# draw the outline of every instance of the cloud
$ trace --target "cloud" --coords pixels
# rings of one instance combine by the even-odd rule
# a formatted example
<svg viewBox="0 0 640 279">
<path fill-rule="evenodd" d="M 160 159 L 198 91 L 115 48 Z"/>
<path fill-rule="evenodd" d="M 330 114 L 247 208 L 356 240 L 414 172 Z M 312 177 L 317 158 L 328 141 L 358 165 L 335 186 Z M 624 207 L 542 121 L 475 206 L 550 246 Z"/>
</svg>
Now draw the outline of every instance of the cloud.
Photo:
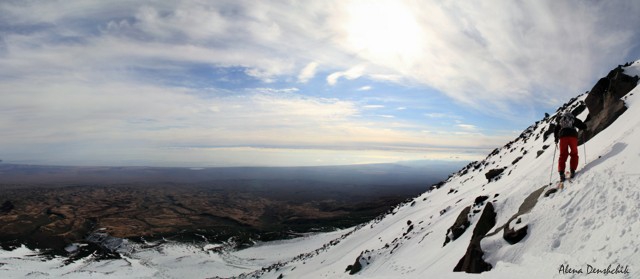
<svg viewBox="0 0 640 279">
<path fill-rule="evenodd" d="M 444 119 L 442 118 L 451 119 L 457 123 L 461 123 L 462 116 L 459 115 L 453 112 L 437 112 L 435 113 L 427 113 L 423 115 L 426 116 L 426 117 L 436 119 Z"/>
<path fill-rule="evenodd" d="M 372 89 L 374 87 L 370 86 L 363 86 L 359 88 L 358 87 L 357 91 L 368 91 Z"/>
<path fill-rule="evenodd" d="M 640 20 L 636 15 L 640 10 L 640 4 L 604 2 L 558 1 L 515 2 L 511 1 L 466 3 L 453 2 L 444 4 L 438 1 L 404 2 L 396 1 L 388 6 L 397 12 L 413 18 L 419 27 L 401 29 L 400 23 L 393 32 L 399 33 L 410 32 L 402 37 L 413 38 L 410 45 L 418 51 L 395 52 L 391 47 L 386 52 L 373 37 L 368 44 L 347 44 L 346 47 L 364 59 L 376 65 L 383 65 L 406 78 L 434 87 L 467 106 L 484 110 L 488 113 L 508 114 L 525 103 L 547 105 L 547 100 L 555 96 L 570 97 L 582 92 L 609 68 L 625 59 L 631 50 L 638 47 L 639 38 L 634 26 L 639 26 Z M 353 10 L 351 17 L 360 18 L 359 10 Z M 345 25 L 345 32 L 350 32 L 350 26 Z M 389 25 L 397 24 L 392 21 L 387 21 Z"/>
<path fill-rule="evenodd" d="M 229 148 L 258 148 L 265 147 L 282 152 L 293 149 L 322 150 L 349 150 L 352 154 L 356 151 L 375 150 L 382 152 L 433 152 L 434 148 L 446 148 L 452 150 L 488 150 L 506 138 L 484 135 L 471 137 L 459 136 L 454 140 L 447 138 L 454 134 L 435 135 L 425 139 L 422 132 L 424 125 L 416 126 L 386 121 L 394 118 L 389 115 L 379 115 L 379 121 L 375 118 L 362 119 L 356 103 L 329 98 L 307 97 L 299 92 L 253 89 L 232 94 L 214 89 L 207 91 L 176 87 L 172 88 L 131 83 L 94 82 L 83 84 L 66 82 L 48 86 L 48 90 L 41 90 L 41 84 L 4 83 L 0 110 L 6 112 L 0 122 L 0 152 L 5 159 L 27 162 L 102 164 L 211 165 L 243 162 L 247 164 L 270 164 L 266 153 L 253 154 L 254 161 L 239 158 L 226 160 L 222 154 L 248 154 L 237 150 L 232 152 Z M 204 152 L 175 152 L 177 147 L 208 151 Z"/>
<path fill-rule="evenodd" d="M 468 124 L 457 124 L 456 126 L 464 130 L 469 131 L 477 131 L 478 129 L 479 128 L 474 125 Z"/>
<path fill-rule="evenodd" d="M 299 91 L 299 89 L 294 87 L 295 88 L 258 88 L 252 89 L 256 92 L 265 93 L 294 93 Z"/>
<path fill-rule="evenodd" d="M 424 115 L 428 116 L 426 117 L 435 118 L 443 118 L 448 116 L 447 114 L 441 113 L 429 113 Z"/>
<path fill-rule="evenodd" d="M 382 117 L 367 118 L 361 114 L 363 100 L 342 99 L 337 85 L 329 98 L 321 98 L 299 83 L 310 83 L 315 76 L 326 76 L 327 85 L 363 78 L 390 86 L 436 89 L 459 103 L 486 113 L 509 117 L 529 106 L 548 106 L 589 89 L 597 78 L 638 50 L 639 2 L 536 1 L 532 2 L 509 1 L 464 3 L 435 1 L 317 1 L 294 5 L 286 1 L 167 1 L 157 2 L 52 0 L 48 1 L 0 1 L 0 26 L 4 26 L 0 40 L 0 128 L 2 152 L 38 154 L 86 154 L 102 149 L 126 157 L 125 150 L 141 150 L 138 156 L 150 156 L 165 146 L 235 145 L 306 146 L 318 148 L 384 148 L 400 150 L 448 147 L 478 149 L 501 144 L 506 135 L 478 135 L 482 127 L 462 122 L 456 127 L 474 135 L 432 132 L 426 141 L 420 130 L 438 131 L 433 127 L 411 127 L 411 119 L 393 118 L 401 127 Z M 454 117 L 430 112 L 430 118 Z M 371 90 L 368 85 L 357 90 Z"/>
<path fill-rule="evenodd" d="M 238 145 L 254 146 L 263 145 L 283 146 L 297 144 L 320 145 L 341 138 L 344 132 L 331 127 L 336 125 L 347 128 L 355 125 L 349 119 L 359 112 L 354 104 L 334 99 L 304 97 L 286 92 L 270 92 L 261 89 L 232 95 L 214 91 L 203 94 L 187 88 L 169 88 L 131 84 L 98 83 L 81 86 L 77 84 L 58 84 L 43 92 L 37 85 L 27 87 L 15 84 L 4 84 L 3 89 L 12 88 L 3 95 L 0 110 L 9 112 L 0 123 L 2 153 L 44 149 L 57 150 L 61 153 L 85 153 L 94 148 L 129 150 L 143 147 L 151 150 L 169 146 Z"/>
<path fill-rule="evenodd" d="M 362 66 L 356 66 L 351 68 L 346 71 L 335 72 L 327 76 L 327 83 L 330 85 L 335 85 L 340 78 L 345 78 L 349 80 L 353 80 L 358 78 L 362 76 L 365 68 Z"/>
<path fill-rule="evenodd" d="M 319 64 L 315 62 L 311 62 L 302 70 L 298 76 L 298 82 L 304 83 L 309 82 L 307 81 L 315 76 L 318 65 Z"/>
<path fill-rule="evenodd" d="M 634 2 L 623 5 L 611 2 L 556 1 L 477 3 L 441 3 L 437 1 L 378 1 L 374 6 L 361 1 L 325 1 L 292 6 L 283 2 L 219 1 L 214 2 L 184 1 L 133 4 L 127 1 L 36 1 L 19 5 L 9 1 L 0 4 L 4 23 L 21 32 L 5 33 L 3 39 L 7 55 L 2 62 L 5 67 L 22 73 L 41 72 L 43 64 L 47 70 L 89 68 L 97 66 L 110 71 L 139 66 L 157 69 L 172 63 L 172 67 L 185 67 L 184 63 L 203 63 L 223 67 L 245 67 L 248 75 L 270 83 L 294 75 L 302 83 L 315 76 L 318 64 L 335 71 L 327 77 L 327 83 L 334 85 L 342 78 L 349 80 L 363 76 L 400 83 L 411 82 L 434 87 L 467 106 L 506 113 L 525 102 L 548 106 L 549 100 L 558 96 L 570 97 L 584 90 L 607 69 L 621 61 L 638 46 L 638 32 L 640 4 Z M 375 32 L 370 32 L 366 23 L 381 25 Z"/>
<path fill-rule="evenodd" d="M 386 106 L 382 105 L 367 105 L 363 106 L 363 108 L 368 109 L 376 109 L 383 108 Z"/>
</svg>

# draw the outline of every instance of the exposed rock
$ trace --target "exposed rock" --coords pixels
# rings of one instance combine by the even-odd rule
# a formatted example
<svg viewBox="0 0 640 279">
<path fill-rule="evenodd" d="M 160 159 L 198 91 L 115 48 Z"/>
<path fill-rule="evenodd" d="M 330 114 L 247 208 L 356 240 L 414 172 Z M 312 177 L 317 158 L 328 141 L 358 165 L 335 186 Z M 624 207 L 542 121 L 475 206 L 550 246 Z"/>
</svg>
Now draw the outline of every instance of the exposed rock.
<svg viewBox="0 0 640 279">
<path fill-rule="evenodd" d="M 476 197 L 474 201 L 474 206 L 478 206 L 480 205 L 490 197 L 482 195 L 477 197 Z"/>
<path fill-rule="evenodd" d="M 446 182 L 445 181 L 441 181 L 441 182 L 434 184 L 428 189 L 428 192 L 441 188 Z"/>
<path fill-rule="evenodd" d="M 544 186 L 532 192 L 523 202 L 520 206 L 517 213 L 506 223 L 508 223 L 522 215 L 527 213 L 533 209 L 537 203 L 538 200 L 541 194 L 547 186 Z"/>
<path fill-rule="evenodd" d="M 349 271 L 349 275 L 353 275 L 362 270 L 363 267 L 361 263 L 362 256 L 362 252 L 356 259 L 354 264 L 352 265 L 348 265 L 345 271 L 345 272 Z"/>
<path fill-rule="evenodd" d="M 508 243 L 512 245 L 517 243 L 521 241 L 527 234 L 528 229 L 528 225 L 525 225 L 525 226 L 517 230 L 512 229 L 514 228 L 510 228 L 506 225 L 504 229 L 503 237 Z"/>
<path fill-rule="evenodd" d="M 492 169 L 485 173 L 485 177 L 490 181 L 497 177 L 504 172 L 505 168 L 500 168 L 496 169 Z"/>
<path fill-rule="evenodd" d="M 590 114 L 595 115 L 600 113 L 604 107 L 604 97 L 608 90 L 610 85 L 610 81 L 608 77 L 603 77 L 598 81 L 590 91 L 590 92 L 585 100 L 586 105 L 589 109 Z"/>
<path fill-rule="evenodd" d="M 545 131 L 543 135 L 543 141 L 546 141 L 549 136 L 553 134 L 555 128 L 555 124 L 553 123 L 551 123 Z"/>
<path fill-rule="evenodd" d="M 524 157 L 522 156 L 518 157 L 512 162 L 512 165 L 514 165 Z"/>
<path fill-rule="evenodd" d="M 587 107 L 585 103 L 584 105 L 584 102 L 580 102 L 582 103 L 579 105 L 571 111 L 572 114 L 576 116 L 580 115 Z"/>
<path fill-rule="evenodd" d="M 500 150 L 501 149 L 497 148 L 495 149 L 490 153 L 488 157 L 494 156 L 498 154 Z"/>
<path fill-rule="evenodd" d="M 618 118 L 627 109 L 623 101 L 619 99 L 637 86 L 638 79 L 625 74 L 621 66 L 610 72 L 607 76 L 600 79 L 589 93 L 585 100 L 585 104 L 589 110 L 589 114 L 588 118 L 585 122 L 587 129 L 584 133 L 585 140 L 588 140 L 606 128 Z"/>
<path fill-rule="evenodd" d="M 537 158 L 544 153 L 544 150 L 541 150 L 537 151 L 536 159 Z"/>
<path fill-rule="evenodd" d="M 104 232 L 94 232 L 86 238 L 87 241 L 95 244 L 110 252 L 130 252 L 131 248 L 128 243 L 128 240 L 111 236 Z"/>
<path fill-rule="evenodd" d="M 452 226 L 447 230 L 447 235 L 443 247 L 448 243 L 455 240 L 461 236 L 466 230 L 470 225 L 470 221 L 468 220 L 468 216 L 472 206 L 466 206 L 458 216 L 456 220 Z"/>
<path fill-rule="evenodd" d="M 518 223 L 522 222 L 520 217 L 525 214 L 531 211 L 535 206 L 541 194 L 545 190 L 546 186 L 544 186 L 532 192 L 523 202 L 520 206 L 517 213 L 514 214 L 505 224 L 500 227 L 496 229 L 491 233 L 486 236 L 488 237 L 497 234 L 501 229 L 503 233 L 503 237 L 508 243 L 512 245 L 519 242 L 527 235 L 528 225 L 516 230 L 509 226 L 513 220 L 518 219 Z"/>
<path fill-rule="evenodd" d="M 447 212 L 448 208 L 448 207 L 444 209 L 443 209 L 438 213 L 440 213 L 440 217 L 441 216 Z"/>
<path fill-rule="evenodd" d="M 556 192 L 557 192 L 557 189 L 555 188 L 551 188 L 553 189 L 549 189 L 544 195 L 544 197 L 547 197 Z"/>
<path fill-rule="evenodd" d="M 484 261 L 483 258 L 484 253 L 481 248 L 480 243 L 481 239 L 487 234 L 491 228 L 495 226 L 496 220 L 495 221 L 496 214 L 493 205 L 489 202 L 486 206 L 473 232 L 472 238 L 465 254 L 460 260 L 453 270 L 455 272 L 479 273 L 491 270 L 492 266 Z"/>
<path fill-rule="evenodd" d="M 405 233 L 403 233 L 403 236 L 405 236 L 409 234 L 414 228 L 414 226 L 412 225 L 410 225 Z"/>
</svg>

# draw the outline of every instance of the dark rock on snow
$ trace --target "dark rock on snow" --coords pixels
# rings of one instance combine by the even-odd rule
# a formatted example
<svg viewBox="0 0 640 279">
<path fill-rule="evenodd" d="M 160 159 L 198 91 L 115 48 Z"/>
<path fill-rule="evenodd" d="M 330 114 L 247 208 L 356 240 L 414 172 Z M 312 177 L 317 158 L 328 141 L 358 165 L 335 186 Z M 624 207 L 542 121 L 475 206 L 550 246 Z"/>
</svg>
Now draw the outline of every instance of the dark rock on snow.
<svg viewBox="0 0 640 279">
<path fill-rule="evenodd" d="M 504 172 L 505 169 L 503 168 L 499 168 L 497 169 L 492 169 L 485 173 L 485 177 L 490 181 L 497 177 Z"/>
<path fill-rule="evenodd" d="M 460 260 L 453 270 L 455 272 L 479 273 L 491 270 L 492 266 L 484 261 L 483 258 L 484 253 L 481 248 L 480 243 L 481 239 L 488 233 L 491 228 L 495 226 L 496 222 L 496 213 L 492 204 L 493 203 L 488 202 L 473 232 L 472 238 L 465 254 Z"/>
<path fill-rule="evenodd" d="M 86 237 L 86 241 L 93 243 L 99 246 L 108 251 L 115 252 L 123 251 L 129 249 L 128 245 L 128 241 L 125 239 L 114 237 L 104 232 L 95 232 Z"/>
<path fill-rule="evenodd" d="M 553 134 L 555 128 L 555 124 L 553 123 L 551 123 L 545 131 L 543 135 L 543 141 L 546 141 L 549 136 Z"/>
<path fill-rule="evenodd" d="M 428 192 L 441 188 L 446 182 L 445 181 L 441 181 L 441 182 L 435 184 L 431 186 L 428 190 Z"/>
<path fill-rule="evenodd" d="M 503 239 L 512 245 L 517 243 L 521 241 L 527 234 L 528 229 L 528 225 L 527 225 L 517 230 L 512 229 L 514 228 L 510 228 L 507 226 L 505 226 L 503 235 Z"/>
<path fill-rule="evenodd" d="M 447 235 L 443 247 L 448 243 L 455 240 L 461 236 L 466 230 L 470 225 L 470 221 L 468 220 L 468 216 L 472 206 L 466 206 L 458 216 L 456 220 L 452 226 L 447 230 Z M 451 238 L 448 236 L 451 235 Z"/>
<path fill-rule="evenodd" d="M 474 206 L 478 206 L 480 205 L 490 197 L 486 196 L 482 195 L 483 196 L 479 196 L 475 198 L 474 202 Z"/>
<path fill-rule="evenodd" d="M 549 189 L 544 195 L 544 197 L 547 197 L 556 192 L 557 192 L 557 189 L 555 188 L 551 188 L 553 189 Z"/>
<path fill-rule="evenodd" d="M 623 73 L 624 69 L 620 66 L 610 72 L 607 76 L 600 79 L 589 93 L 585 100 L 585 104 L 589 111 L 588 119 L 585 122 L 587 129 L 584 134 L 585 140 L 588 140 L 606 128 L 618 118 L 627 109 L 623 101 L 619 99 L 627 94 L 638 84 L 638 77 L 632 77 Z"/>
<path fill-rule="evenodd" d="M 345 272 L 349 271 L 349 275 L 353 275 L 360 271 L 363 267 L 360 261 L 362 257 L 362 255 L 361 253 L 356 259 L 355 263 L 352 265 L 348 265 L 345 271 Z"/>
<path fill-rule="evenodd" d="M 522 156 L 518 157 L 512 162 L 512 165 L 514 165 L 518 162 L 524 157 Z"/>
</svg>

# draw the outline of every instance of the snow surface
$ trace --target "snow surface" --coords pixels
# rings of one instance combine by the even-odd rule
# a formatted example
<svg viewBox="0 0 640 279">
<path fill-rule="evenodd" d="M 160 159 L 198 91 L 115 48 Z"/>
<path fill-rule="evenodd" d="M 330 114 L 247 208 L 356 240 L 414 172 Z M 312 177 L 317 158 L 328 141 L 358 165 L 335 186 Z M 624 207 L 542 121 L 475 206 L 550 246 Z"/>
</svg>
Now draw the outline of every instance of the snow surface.
<svg viewBox="0 0 640 279">
<path fill-rule="evenodd" d="M 543 134 L 552 119 L 546 118 L 527 128 L 519 138 L 492 153 L 483 161 L 464 169 L 448 179 L 442 187 L 425 193 L 411 201 L 397 207 L 390 213 L 368 223 L 345 230 L 312 235 L 291 240 L 263 243 L 244 250 L 230 251 L 211 244 L 204 246 L 177 244 L 167 244 L 148 249 L 136 248 L 122 259 L 97 261 L 88 258 L 65 266 L 63 257 L 46 260 L 24 247 L 11 251 L 0 251 L 0 278 L 209 278 L 213 277 L 308 278 L 466 278 L 640 278 L 640 122 L 640 86 L 622 98 L 629 108 L 615 123 L 585 144 L 579 147 L 580 155 L 579 176 L 561 192 L 537 198 L 537 204 L 516 221 L 506 224 L 518 211 L 524 200 L 541 187 L 551 188 L 548 183 L 557 181 L 553 136 L 544 140 Z M 504 225 L 517 229 L 528 226 L 528 235 L 518 243 L 511 245 L 504 240 L 500 232 L 481 241 L 485 261 L 494 266 L 492 270 L 478 275 L 452 271 L 467 250 L 474 228 L 487 202 L 493 203 L 497 214 L 495 227 L 489 233 Z M 463 209 L 471 205 L 469 217 L 471 225 L 459 238 L 443 246 L 447 232 Z M 627 267 L 628 274 L 586 274 L 589 266 L 605 270 L 609 265 Z M 488 182 L 484 175 L 488 170 L 506 167 L 499 180 Z M 344 271 L 357 260 L 364 266 L 355 276 Z M 640 73 L 639 61 L 624 70 L 632 76 Z M 489 196 L 488 200 L 479 205 L 474 205 L 475 198 L 482 195 Z M 584 273 L 578 274 L 560 272 L 561 265 Z M 577 106 L 587 95 L 580 95 L 568 109 Z M 577 116 L 584 120 L 587 112 Z M 538 158 L 537 152 L 544 149 Z"/>
</svg>

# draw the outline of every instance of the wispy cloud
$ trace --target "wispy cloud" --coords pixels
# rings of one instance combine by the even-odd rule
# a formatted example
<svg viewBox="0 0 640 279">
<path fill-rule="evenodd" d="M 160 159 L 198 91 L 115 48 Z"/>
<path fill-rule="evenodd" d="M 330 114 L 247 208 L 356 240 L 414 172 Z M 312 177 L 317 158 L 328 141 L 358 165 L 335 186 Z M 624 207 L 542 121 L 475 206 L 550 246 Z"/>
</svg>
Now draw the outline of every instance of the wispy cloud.
<svg viewBox="0 0 640 279">
<path fill-rule="evenodd" d="M 482 134 L 480 125 L 439 113 L 428 113 L 427 118 L 456 118 L 459 130 L 475 133 L 466 137 L 432 127 L 406 128 L 422 120 L 393 118 L 402 128 L 379 115 L 363 116 L 361 110 L 383 108 L 360 106 L 369 100 L 341 98 L 340 84 L 352 81 L 361 92 L 373 89 L 372 85 L 362 86 L 361 79 L 378 87 L 426 87 L 447 95 L 456 102 L 489 114 L 512 115 L 525 106 L 547 106 L 588 89 L 594 80 L 631 53 L 638 54 L 640 2 L 545 1 L 526 2 L 510 1 L 461 3 L 436 1 L 308 1 L 295 5 L 285 1 L 97 1 L 52 1 L 4 1 L 0 3 L 0 113 L 0 152 L 55 158 L 96 154 L 98 149 L 121 157 L 133 148 L 148 156 L 164 146 L 238 145 L 251 146 L 266 144 L 283 148 L 293 145 L 352 148 L 484 148 L 500 144 L 506 135 Z M 422 130 L 434 131 L 426 142 Z M 324 78 L 325 84 L 310 84 Z M 322 91 L 328 83 L 330 92 Z"/>
<path fill-rule="evenodd" d="M 383 108 L 386 106 L 382 105 L 367 105 L 363 106 L 363 108 L 368 109 L 376 109 Z"/>
<path fill-rule="evenodd" d="M 335 85 L 338 81 L 341 78 L 345 78 L 348 80 L 353 80 L 358 78 L 362 76 L 364 72 L 364 67 L 362 66 L 356 66 L 351 68 L 346 71 L 343 71 L 335 72 L 327 76 L 327 83 L 330 85 Z"/>
<path fill-rule="evenodd" d="M 295 88 L 258 88 L 252 89 L 256 92 L 265 93 L 294 93 L 299 91 L 299 89 L 294 87 Z"/>
<path fill-rule="evenodd" d="M 469 131 L 477 131 L 478 129 L 479 128 L 474 125 L 468 124 L 457 124 L 456 126 L 464 130 Z"/>
<path fill-rule="evenodd" d="M 447 114 L 441 113 L 429 113 L 424 115 L 428 116 L 426 117 L 433 118 L 444 118 L 448 116 Z"/>
<path fill-rule="evenodd" d="M 318 65 L 319 64 L 315 62 L 311 62 L 304 68 L 302 70 L 298 76 L 298 81 L 302 83 L 306 83 L 307 81 L 315 76 Z"/>
</svg>

